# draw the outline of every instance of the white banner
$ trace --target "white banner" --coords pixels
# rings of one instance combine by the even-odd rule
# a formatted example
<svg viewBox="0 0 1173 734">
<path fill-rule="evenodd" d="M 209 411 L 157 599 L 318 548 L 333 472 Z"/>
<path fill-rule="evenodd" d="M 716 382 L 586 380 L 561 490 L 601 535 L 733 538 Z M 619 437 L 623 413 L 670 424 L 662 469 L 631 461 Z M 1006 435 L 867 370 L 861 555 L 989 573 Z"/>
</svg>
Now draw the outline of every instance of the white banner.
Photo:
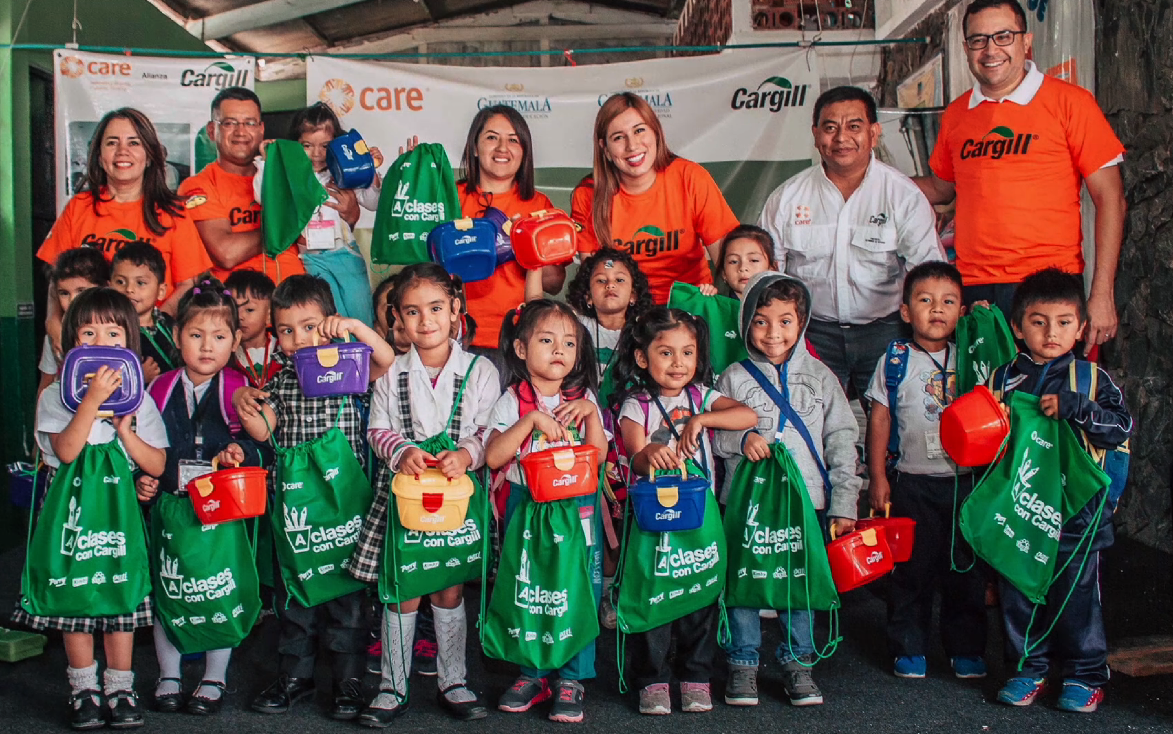
<svg viewBox="0 0 1173 734">
<path fill-rule="evenodd" d="M 369 62 L 318 57 L 308 59 L 307 104 L 325 100 L 340 116 L 345 127 L 358 129 L 369 143 L 378 146 L 391 159 L 410 136 L 443 144 L 454 167 L 459 166 L 470 122 L 478 110 L 498 103 L 518 108 L 528 122 L 532 135 L 538 186 L 561 206 L 568 206 L 570 191 L 592 164 L 593 124 L 600 105 L 615 92 L 632 91 L 649 101 L 662 121 L 669 146 L 676 153 L 708 167 L 734 208 L 743 218 L 754 217 L 770 190 L 788 176 L 811 164 L 811 113 L 819 91 L 818 58 L 813 51 L 732 50 L 711 56 L 552 68 L 470 67 Z"/>
<path fill-rule="evenodd" d="M 90 141 L 98 122 L 107 112 L 123 107 L 137 108 L 151 119 L 167 152 L 168 183 L 174 190 L 184 178 L 196 173 L 216 156 L 215 147 L 203 130 L 210 117 L 210 102 L 221 89 L 232 86 L 254 87 L 255 59 L 194 59 L 107 55 L 59 49 L 54 52 L 56 161 L 57 165 L 57 207 L 59 214 L 84 178 Z"/>
</svg>

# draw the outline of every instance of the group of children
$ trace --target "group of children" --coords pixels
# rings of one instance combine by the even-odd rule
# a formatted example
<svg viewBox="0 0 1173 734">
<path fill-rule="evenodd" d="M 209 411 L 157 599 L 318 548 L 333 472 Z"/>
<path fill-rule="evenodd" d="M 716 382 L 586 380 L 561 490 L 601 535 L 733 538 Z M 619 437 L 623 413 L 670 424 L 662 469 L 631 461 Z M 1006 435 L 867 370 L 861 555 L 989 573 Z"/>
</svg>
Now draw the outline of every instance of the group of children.
<svg viewBox="0 0 1173 734">
<path fill-rule="evenodd" d="M 343 566 L 356 585 L 317 604 L 277 548 L 278 677 L 251 702 L 255 711 L 280 714 L 313 692 L 317 649 L 324 641 L 331 654 L 334 689 L 331 716 L 381 729 L 408 710 L 412 650 L 422 599 L 399 599 L 382 610 L 380 693 L 367 702 L 361 687 L 369 631 L 363 614 L 368 585 L 379 581 L 393 508 L 390 477 L 437 467 L 449 480 L 490 469 L 497 478 L 483 487 L 501 510 L 497 534 L 506 533 L 528 495 L 518 459 L 541 446 L 580 442 L 607 454 L 619 443 L 623 478 L 698 467 L 722 500 L 741 461 L 762 462 L 780 442 L 794 459 L 817 514 L 839 535 L 853 530 L 863 481 L 857 469 L 858 424 L 836 377 L 808 351 L 804 335 L 811 313 L 810 293 L 800 280 L 775 271 L 769 234 L 745 225 L 725 238 L 718 268 L 740 305 L 738 326 L 750 358 L 713 375 L 707 323 L 689 313 L 652 304 L 646 278 L 628 253 L 607 248 L 583 260 L 564 303 L 540 298 L 506 313 L 497 353 L 470 350 L 460 280 L 432 263 L 409 265 L 374 292 L 375 327 L 338 314 L 330 284 L 312 275 L 287 277 L 278 287 L 260 273 L 236 272 L 224 283 L 201 276 L 171 323 L 154 306 L 163 298 L 162 263 L 149 245 L 127 245 L 108 271 L 100 253 L 84 248 L 62 254 L 52 276 L 63 313 L 62 349 L 88 344 L 122 346 L 142 353 L 145 369 L 176 386 L 161 404 L 145 399 L 134 419 L 98 417 L 97 408 L 117 387 L 117 375 L 100 369 L 76 414 L 64 409 L 54 374 L 58 357 L 46 343 L 36 429 L 44 461 L 51 471 L 76 459 L 83 450 L 116 442 L 136 468 L 138 499 L 145 505 L 184 491 L 188 461 L 271 466 L 283 493 L 294 473 L 328 452 L 344 493 L 365 498 L 360 526 L 348 527 L 354 550 Z M 963 310 L 959 272 L 946 263 L 927 263 L 908 273 L 901 313 L 911 329 L 909 368 L 891 403 L 882 359 L 867 397 L 871 404 L 867 442 L 871 506 L 918 520 L 913 559 L 896 567 L 890 588 L 888 631 L 896 676 L 924 677 L 933 594 L 940 590 L 942 641 L 958 678 L 985 676 L 985 585 L 979 572 L 962 573 L 949 559 L 967 548 L 956 532 L 955 467 L 939 448 L 939 412 L 925 411 L 926 393 L 946 405 L 956 393 L 954 331 Z M 1063 378 L 1087 316 L 1079 278 L 1045 270 L 1020 285 L 1011 319 L 1023 350 L 1009 369 L 1004 390 L 1032 390 L 1050 417 L 1068 421 L 1097 446 L 1112 448 L 1126 439 L 1132 423 L 1119 391 L 1104 372 L 1094 397 L 1071 392 Z M 50 619 L 19 611 L 18 622 L 65 632 L 74 728 L 142 724 L 131 663 L 133 629 L 154 622 L 149 596 L 131 615 Z M 1061 709 L 1095 711 L 1108 675 L 1094 568 L 1081 575 L 1047 645 L 1036 645 L 997 697 L 1015 706 L 1032 703 L 1053 667 L 1064 675 Z M 632 662 L 641 714 L 670 714 L 669 679 L 676 674 L 685 712 L 708 712 L 717 648 L 717 603 L 631 638 Z M 462 583 L 428 593 L 437 647 L 438 704 L 461 720 L 483 718 L 489 710 L 466 680 L 467 620 Z M 552 697 L 550 719 L 567 723 L 584 720 L 584 680 L 596 676 L 593 641 L 555 671 L 526 667 L 496 704 L 500 711 L 522 712 Z M 347 337 L 369 345 L 371 390 L 367 397 L 305 395 L 291 357 L 300 348 Z M 222 702 L 231 648 L 207 651 L 202 684 L 185 700 L 180 685 L 180 652 L 157 622 L 154 636 L 161 673 L 153 695 L 157 710 L 213 714 Z M 816 659 L 811 611 L 782 609 L 779 616 L 785 641 L 778 649 L 786 695 L 795 706 L 823 703 L 811 671 Z M 731 608 L 726 704 L 756 705 L 761 634 L 759 609 Z M 580 497 L 579 504 L 596 610 L 614 582 L 615 552 L 604 542 L 594 497 Z M 1032 605 L 1005 584 L 1000 594 L 1010 657 L 1021 658 Z M 99 686 L 92 634 L 104 632 L 107 668 Z M 899 454 L 887 461 L 891 426 L 899 430 Z M 602 604 L 602 623 L 614 627 L 614 609 Z M 962 479 L 962 498 L 974 481 Z"/>
</svg>

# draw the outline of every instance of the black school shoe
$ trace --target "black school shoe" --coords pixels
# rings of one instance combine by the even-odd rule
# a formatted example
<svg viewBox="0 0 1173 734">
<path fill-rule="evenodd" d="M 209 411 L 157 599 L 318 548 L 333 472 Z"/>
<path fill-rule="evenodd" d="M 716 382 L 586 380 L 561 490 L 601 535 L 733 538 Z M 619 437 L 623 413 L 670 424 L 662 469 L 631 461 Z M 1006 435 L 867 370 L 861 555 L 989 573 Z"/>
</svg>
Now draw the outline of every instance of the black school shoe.
<svg viewBox="0 0 1173 734">
<path fill-rule="evenodd" d="M 486 718 L 489 712 L 487 708 L 477 695 L 463 684 L 458 684 L 437 692 L 437 700 L 440 708 L 448 712 L 455 718 L 461 721 L 469 721 Z M 472 701 L 456 702 L 450 701 L 445 694 L 458 689 L 468 690 L 474 697 Z"/>
<path fill-rule="evenodd" d="M 110 719 L 109 726 L 114 729 L 125 729 L 141 727 L 144 723 L 142 711 L 139 705 L 137 694 L 132 690 L 121 690 L 113 693 L 108 699 L 108 703 L 110 710 Z"/>
<path fill-rule="evenodd" d="M 79 690 L 71 696 L 70 701 L 71 712 L 70 717 L 70 727 L 75 730 L 87 730 L 105 727 L 106 723 L 103 713 L 100 691 L 92 689 Z"/>
<path fill-rule="evenodd" d="M 159 678 L 155 688 L 158 690 L 158 685 L 165 681 L 175 682 L 179 688 L 174 694 L 155 695 L 154 700 L 154 707 L 157 712 L 164 713 L 177 713 L 183 706 L 182 680 L 177 678 Z"/>
<path fill-rule="evenodd" d="M 290 710 L 294 703 L 308 696 L 312 696 L 316 690 L 313 678 L 296 678 L 283 674 L 251 702 L 251 709 L 259 713 L 270 714 L 282 714 Z"/>
<path fill-rule="evenodd" d="M 206 679 L 201 681 L 196 690 L 198 691 L 200 687 L 213 687 L 219 690 L 220 696 L 214 699 L 209 698 L 193 693 L 187 704 L 186 709 L 189 714 L 205 716 L 217 714 L 221 709 L 226 693 L 225 685 L 221 682 Z"/>
<path fill-rule="evenodd" d="M 330 715 L 333 719 L 346 721 L 356 719 L 365 707 L 366 703 L 363 698 L 362 683 L 358 678 L 348 678 L 335 684 L 334 701 Z"/>
</svg>

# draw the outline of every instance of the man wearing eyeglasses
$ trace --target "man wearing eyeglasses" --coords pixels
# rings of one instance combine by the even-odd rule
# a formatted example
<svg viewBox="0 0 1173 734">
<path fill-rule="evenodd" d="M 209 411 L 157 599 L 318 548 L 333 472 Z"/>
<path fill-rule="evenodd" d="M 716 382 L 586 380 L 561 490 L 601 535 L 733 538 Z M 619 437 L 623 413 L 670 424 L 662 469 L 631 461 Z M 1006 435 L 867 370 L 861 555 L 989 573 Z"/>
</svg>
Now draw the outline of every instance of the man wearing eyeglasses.
<svg viewBox="0 0 1173 734">
<path fill-rule="evenodd" d="M 293 246 L 274 259 L 264 255 L 261 233 L 261 205 L 254 199 L 253 180 L 256 170 L 254 163 L 264 136 L 264 126 L 259 98 L 250 89 L 230 86 L 217 94 L 212 103 L 207 134 L 217 145 L 218 159 L 181 184 L 179 191 L 214 264 L 213 274 L 223 281 L 233 270 L 244 269 L 264 272 L 276 282 L 288 276 L 306 272 Z M 353 214 L 356 220 L 358 212 L 356 204 Z"/>
<path fill-rule="evenodd" d="M 1032 43 L 1023 8 L 1016 0 L 975 0 L 967 8 L 962 22 L 968 63 L 976 82 L 972 90 L 952 102 L 943 115 L 940 134 L 930 159 L 931 175 L 914 180 L 934 205 L 956 201 L 956 263 L 965 278 L 965 301 L 987 300 L 1008 311 L 1017 284 L 1030 274 L 1051 265 L 1076 274 L 1084 271 L 1080 206 L 1081 183 L 1086 185 L 1095 207 L 1095 246 L 1094 269 L 1088 306 L 1089 326 L 1084 338 L 1088 349 L 1113 337 L 1117 330 L 1114 284 L 1126 209 L 1119 167 L 1125 149 L 1112 130 L 1091 93 L 1075 85 L 1045 75 L 1027 58 Z"/>
</svg>

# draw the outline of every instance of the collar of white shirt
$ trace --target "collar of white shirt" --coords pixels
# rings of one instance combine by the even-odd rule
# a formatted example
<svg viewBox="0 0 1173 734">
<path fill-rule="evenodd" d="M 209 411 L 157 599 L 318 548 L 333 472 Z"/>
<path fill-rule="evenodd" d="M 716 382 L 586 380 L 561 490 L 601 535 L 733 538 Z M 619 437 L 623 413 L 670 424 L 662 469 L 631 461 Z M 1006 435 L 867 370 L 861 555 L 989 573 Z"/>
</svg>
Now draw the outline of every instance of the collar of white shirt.
<svg viewBox="0 0 1173 734">
<path fill-rule="evenodd" d="M 877 169 L 874 150 L 869 157 L 869 163 L 864 176 L 858 188 L 862 188 L 874 175 Z M 834 183 L 829 178 L 826 173 L 825 165 L 821 164 L 817 167 L 821 178 L 828 185 L 837 188 Z"/>
<path fill-rule="evenodd" d="M 969 102 L 969 109 L 973 109 L 983 102 L 1003 102 L 1010 101 L 1022 106 L 1029 104 L 1042 86 L 1045 77 L 1033 62 L 1029 60 L 1025 62 L 1027 74 L 1014 91 L 1000 100 L 994 100 L 981 93 L 980 84 L 974 84 Z"/>
<path fill-rule="evenodd" d="M 459 370 L 462 377 L 467 367 L 464 358 L 465 353 L 457 341 L 450 339 L 449 341 L 452 351 L 447 361 L 437 376 L 437 381 L 445 372 Z M 420 373 L 426 379 L 430 381 L 427 368 L 422 362 L 417 350 L 413 344 L 408 353 L 408 359 L 404 371 Z"/>
</svg>

